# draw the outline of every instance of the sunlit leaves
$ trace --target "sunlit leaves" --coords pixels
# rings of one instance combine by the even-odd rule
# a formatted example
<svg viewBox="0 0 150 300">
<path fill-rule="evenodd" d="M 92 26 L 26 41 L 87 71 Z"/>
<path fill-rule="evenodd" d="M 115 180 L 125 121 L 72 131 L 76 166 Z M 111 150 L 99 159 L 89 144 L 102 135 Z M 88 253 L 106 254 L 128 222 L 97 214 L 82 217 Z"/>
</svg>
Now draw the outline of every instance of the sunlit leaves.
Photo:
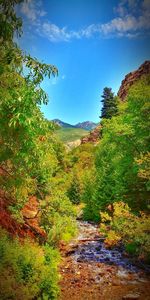
<svg viewBox="0 0 150 300">
<path fill-rule="evenodd" d="M 132 213 L 128 205 L 122 202 L 117 202 L 119 203 L 114 203 L 113 208 L 113 214 L 111 217 L 109 214 L 101 212 L 101 217 L 102 223 L 100 227 L 100 230 L 105 233 L 106 237 L 105 242 L 107 246 L 111 247 L 117 244 L 121 239 L 126 245 L 130 252 L 134 247 L 134 255 L 138 254 L 138 255 L 142 256 L 147 259 L 150 254 L 150 244 L 149 235 L 150 221 L 150 217 L 141 211 L 138 216 Z"/>
<path fill-rule="evenodd" d="M 149 182 L 149 129 L 150 125 L 149 114 L 150 92 L 149 76 L 144 77 L 130 89 L 126 102 L 119 104 L 118 115 L 113 117 L 109 120 L 103 120 L 103 131 L 102 138 L 97 148 L 95 165 L 96 164 L 95 188 L 91 196 L 92 198 L 91 204 L 94 212 L 93 218 L 98 215 L 98 210 L 103 210 L 111 203 L 121 198 L 129 204 L 133 209 L 137 211 L 141 209 L 148 209 L 149 205 L 149 191 L 150 187 Z"/>
</svg>

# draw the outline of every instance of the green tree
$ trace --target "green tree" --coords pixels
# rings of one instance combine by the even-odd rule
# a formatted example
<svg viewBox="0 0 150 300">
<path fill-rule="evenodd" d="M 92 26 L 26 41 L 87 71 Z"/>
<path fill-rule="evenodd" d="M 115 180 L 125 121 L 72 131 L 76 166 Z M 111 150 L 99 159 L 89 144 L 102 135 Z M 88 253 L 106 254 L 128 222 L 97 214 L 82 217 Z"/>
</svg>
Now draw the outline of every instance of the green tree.
<svg viewBox="0 0 150 300">
<path fill-rule="evenodd" d="M 74 174 L 69 188 L 67 194 L 71 202 L 75 204 L 79 204 L 81 199 L 80 200 L 81 196 L 81 193 L 80 182 L 77 176 L 77 174 Z"/>
<path fill-rule="evenodd" d="M 95 189 L 92 195 L 92 206 L 94 209 L 94 215 L 97 216 L 100 210 L 105 210 L 109 204 L 113 203 L 113 202 L 122 200 L 126 202 L 134 211 L 139 212 L 139 210 L 148 210 L 149 206 L 150 172 L 149 174 L 149 138 L 148 134 L 150 121 L 149 116 L 150 91 L 149 84 L 149 76 L 142 79 L 133 86 L 131 88 L 129 92 L 125 103 L 120 103 L 118 114 L 110 119 L 104 120 L 103 123 L 103 136 L 97 148 L 95 164 L 96 166 Z"/>
<path fill-rule="evenodd" d="M 101 112 L 101 118 L 109 119 L 113 117 L 112 116 L 116 115 L 118 110 L 117 107 L 117 97 L 113 95 L 115 94 L 113 93 L 111 88 L 105 87 L 103 91 L 102 99 L 101 103 L 102 101 L 103 106 Z"/>
<path fill-rule="evenodd" d="M 15 34 L 21 34 L 22 23 L 21 19 L 16 16 L 15 9 L 15 5 L 21 2 L 17 0 L 7 1 L 0 1 L 1 8 L 0 17 L 1 38 L 0 49 L 0 126 L 1 130 L 0 137 L 1 150 L 0 155 L 0 161 L 1 167 L 4 171 L 1 182 L 1 188 L 6 191 L 13 200 L 12 203 L 16 209 L 20 209 L 28 197 L 29 193 L 35 193 L 39 186 L 44 186 L 50 175 L 52 175 L 57 164 L 57 159 L 53 147 L 54 143 L 49 145 L 48 140 L 53 128 L 53 124 L 47 121 L 43 116 L 40 110 L 41 103 L 47 104 L 48 100 L 47 96 L 40 86 L 41 82 L 45 76 L 57 75 L 58 71 L 54 66 L 41 63 L 37 60 L 32 58 L 28 55 L 24 54 L 22 50 L 18 47 L 14 41 Z M 51 159 L 51 166 L 48 160 L 48 154 Z M 26 74 L 24 74 L 24 66 L 26 66 Z"/>
<path fill-rule="evenodd" d="M 40 105 L 49 103 L 47 95 L 41 88 L 41 83 L 45 76 L 57 76 L 58 72 L 55 66 L 42 63 L 26 54 L 18 47 L 14 41 L 15 33 L 21 34 L 22 22 L 16 15 L 14 6 L 22 1 L 16 0 L 0 0 L 0 28 L 1 32 L 0 47 L 0 144 L 0 170 L 2 175 L 0 179 L 0 188 L 6 195 L 5 209 L 9 211 L 10 219 L 14 217 L 19 221 L 24 222 L 21 209 L 28 200 L 30 196 L 35 195 L 39 206 L 39 213 L 38 217 L 46 232 L 47 236 L 47 242 L 55 248 L 60 239 L 68 240 L 74 233 L 74 216 L 71 203 L 67 197 L 61 183 L 57 179 L 57 172 L 63 174 L 65 163 L 63 157 L 64 148 L 54 135 L 54 125 L 49 121 L 45 119 L 40 109 Z M 0 293 L 1 299 L 11 298 L 16 299 L 57 299 L 58 293 L 57 252 L 48 246 L 46 247 L 37 245 L 33 241 L 25 246 L 27 241 L 17 242 L 12 238 L 9 242 L 3 235 L 0 239 L 1 254 L 5 253 L 3 262 L 0 268 L 5 275 L 0 278 L 1 284 Z M 56 192 L 61 186 L 61 194 L 52 192 L 53 183 Z M 30 231 L 34 230 L 31 225 Z M 15 221 L 18 226 L 20 225 Z"/>
</svg>

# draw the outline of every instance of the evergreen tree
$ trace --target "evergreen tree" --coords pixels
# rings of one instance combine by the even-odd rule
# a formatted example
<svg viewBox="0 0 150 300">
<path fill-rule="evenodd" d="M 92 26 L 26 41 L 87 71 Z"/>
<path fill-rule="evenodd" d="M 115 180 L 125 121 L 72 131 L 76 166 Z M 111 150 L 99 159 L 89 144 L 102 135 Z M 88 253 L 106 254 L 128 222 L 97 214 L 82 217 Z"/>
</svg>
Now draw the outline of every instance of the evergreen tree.
<svg viewBox="0 0 150 300">
<path fill-rule="evenodd" d="M 113 93 L 111 88 L 105 87 L 103 91 L 102 100 L 103 105 L 101 113 L 101 118 L 110 119 L 111 119 L 111 117 L 117 114 L 117 97 L 113 95 L 115 94 Z"/>
<path fill-rule="evenodd" d="M 80 187 L 80 183 L 78 178 L 75 174 L 74 176 L 69 189 L 68 190 L 68 194 L 67 194 L 71 202 L 75 204 L 79 204 L 80 202 L 81 194 Z"/>
</svg>

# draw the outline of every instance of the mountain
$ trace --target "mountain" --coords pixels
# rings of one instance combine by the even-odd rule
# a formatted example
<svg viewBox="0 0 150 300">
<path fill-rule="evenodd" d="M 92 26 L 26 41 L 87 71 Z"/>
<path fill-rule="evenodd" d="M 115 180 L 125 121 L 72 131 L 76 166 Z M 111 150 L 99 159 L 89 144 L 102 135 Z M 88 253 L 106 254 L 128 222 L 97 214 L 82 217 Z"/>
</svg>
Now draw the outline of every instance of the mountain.
<svg viewBox="0 0 150 300">
<path fill-rule="evenodd" d="M 90 130 L 88 131 L 95 129 L 93 128 L 97 127 L 98 124 L 95 123 L 90 121 L 84 121 L 86 122 L 82 122 L 75 125 L 76 128 L 81 128 L 86 130 Z"/>
<path fill-rule="evenodd" d="M 76 125 L 72 125 L 64 122 L 58 119 L 53 119 L 52 121 L 59 125 L 60 126 L 64 128 L 79 128 L 90 131 L 91 130 L 93 130 L 98 124 L 95 123 L 90 121 L 80 122 L 82 123 L 77 123 Z"/>
<path fill-rule="evenodd" d="M 75 126 L 64 122 L 58 119 L 53 119 L 52 121 L 57 124 L 61 127 L 66 128 L 74 128 Z"/>
</svg>

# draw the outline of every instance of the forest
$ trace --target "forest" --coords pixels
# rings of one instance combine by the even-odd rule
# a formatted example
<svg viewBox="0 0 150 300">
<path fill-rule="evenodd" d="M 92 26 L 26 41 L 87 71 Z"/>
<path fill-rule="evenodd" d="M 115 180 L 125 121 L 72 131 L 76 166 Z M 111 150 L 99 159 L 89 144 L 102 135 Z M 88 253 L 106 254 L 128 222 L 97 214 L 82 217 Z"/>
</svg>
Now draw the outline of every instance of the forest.
<svg viewBox="0 0 150 300">
<path fill-rule="evenodd" d="M 48 97 L 41 84 L 45 77 L 50 78 L 59 76 L 59 71 L 55 65 L 42 63 L 22 50 L 15 41 L 15 37 L 22 36 L 22 19 L 16 15 L 15 5 L 21 3 L 21 0 L 14 0 L 8 1 L 0 0 L 0 7 L 0 105 L 0 200 L 0 214 L 1 218 L 0 245 L 0 296 L 1 300 L 12 299 L 21 300 L 36 299 L 59 299 L 61 292 L 60 282 L 63 278 L 59 271 L 63 256 L 62 249 L 66 249 L 71 241 L 77 237 L 79 232 L 78 219 L 85 223 L 95 224 L 99 234 L 103 237 L 106 248 L 111 249 L 119 245 L 123 246 L 127 256 L 147 266 L 150 264 L 150 218 L 149 214 L 150 168 L 149 135 L 150 117 L 150 74 L 145 74 L 130 87 L 124 101 L 113 93 L 111 88 L 104 87 L 102 98 L 103 107 L 101 112 L 99 140 L 95 143 L 90 142 L 81 145 L 68 151 L 56 133 L 58 129 L 55 123 L 45 118 L 41 110 L 41 104 L 48 105 Z M 117 297 L 111 299 L 130 299 Z M 86 298 L 71 298 L 81 300 Z M 136 299 L 149 299 L 145 297 Z"/>
</svg>

